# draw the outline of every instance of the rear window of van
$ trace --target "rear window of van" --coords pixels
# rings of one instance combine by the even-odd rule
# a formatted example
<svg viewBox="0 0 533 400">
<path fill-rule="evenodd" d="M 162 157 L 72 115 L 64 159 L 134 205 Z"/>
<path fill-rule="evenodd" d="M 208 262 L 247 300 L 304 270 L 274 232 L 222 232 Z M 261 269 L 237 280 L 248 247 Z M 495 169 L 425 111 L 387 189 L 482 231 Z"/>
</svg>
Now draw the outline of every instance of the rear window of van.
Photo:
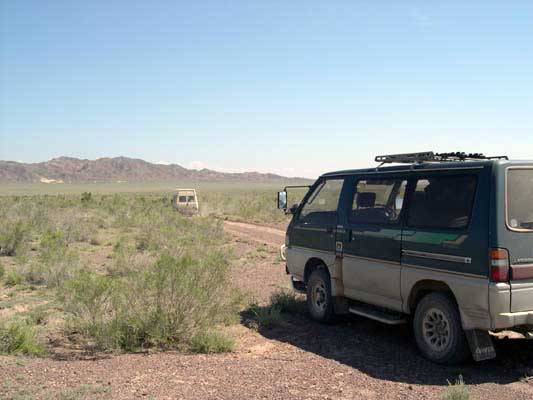
<svg viewBox="0 0 533 400">
<path fill-rule="evenodd" d="M 513 169 L 508 169 L 507 180 L 507 224 L 511 229 L 518 230 L 533 231 L 533 169 Z"/>
<path fill-rule="evenodd" d="M 439 176 L 422 178 L 417 180 L 416 187 L 411 199 L 408 214 L 408 225 L 412 227 L 447 229 L 465 229 L 469 224 L 477 186 L 477 177 L 474 175 L 458 175 L 456 176 Z"/>
</svg>

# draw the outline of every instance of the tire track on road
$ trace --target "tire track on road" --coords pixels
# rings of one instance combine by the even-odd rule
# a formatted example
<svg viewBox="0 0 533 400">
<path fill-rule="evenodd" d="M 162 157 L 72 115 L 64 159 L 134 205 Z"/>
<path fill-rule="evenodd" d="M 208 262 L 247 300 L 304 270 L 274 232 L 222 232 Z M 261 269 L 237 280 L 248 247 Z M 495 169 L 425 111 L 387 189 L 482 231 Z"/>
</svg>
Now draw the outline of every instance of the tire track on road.
<svg viewBox="0 0 533 400">
<path fill-rule="evenodd" d="M 224 221 L 224 229 L 229 233 L 237 236 L 244 237 L 258 243 L 270 245 L 278 248 L 285 242 L 285 231 L 278 229 L 254 224 L 230 221 Z"/>
</svg>

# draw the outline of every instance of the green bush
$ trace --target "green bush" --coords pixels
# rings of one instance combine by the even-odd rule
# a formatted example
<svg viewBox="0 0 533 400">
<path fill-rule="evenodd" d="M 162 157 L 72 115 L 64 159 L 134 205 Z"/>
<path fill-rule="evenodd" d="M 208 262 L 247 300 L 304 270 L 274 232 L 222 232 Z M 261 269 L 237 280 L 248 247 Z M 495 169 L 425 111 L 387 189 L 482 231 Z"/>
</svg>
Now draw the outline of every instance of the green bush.
<svg viewBox="0 0 533 400">
<path fill-rule="evenodd" d="M 176 348 L 184 346 L 199 333 L 207 330 L 226 320 L 229 314 L 236 313 L 235 301 L 228 284 L 229 272 L 227 260 L 223 253 L 211 252 L 198 259 L 185 256 L 178 259 L 170 256 L 163 256 L 152 266 L 144 271 L 134 271 L 124 276 L 106 276 L 83 270 L 73 279 L 66 282 L 62 289 L 60 298 L 66 310 L 72 317 L 70 322 L 72 326 L 94 340 L 98 347 L 105 349 L 121 348 L 125 350 L 132 350 L 145 347 L 171 347 Z"/>
<path fill-rule="evenodd" d="M 14 256 L 19 254 L 27 236 L 27 231 L 23 223 L 19 221 L 13 224 L 8 221 L 3 221 L 0 225 L 0 255 L 7 256 Z"/>
<path fill-rule="evenodd" d="M 35 328 L 26 322 L 20 321 L 15 322 L 4 323 L 0 325 L 0 353 L 4 354 L 21 355 L 26 355 L 39 356 L 44 354 L 45 350 L 41 343 L 38 341 Z"/>
<path fill-rule="evenodd" d="M 49 304 L 44 304 L 35 307 L 28 311 L 26 315 L 26 319 L 29 324 L 34 325 L 38 325 L 45 324 L 47 317 L 49 313 Z"/>
<path fill-rule="evenodd" d="M 228 336 L 223 334 L 218 331 L 212 330 L 197 335 L 192 338 L 190 347 L 193 352 L 202 353 L 220 353 L 233 352 L 235 349 L 235 343 L 234 339 Z"/>
<path fill-rule="evenodd" d="M 131 260 L 134 254 L 132 247 L 128 245 L 126 237 L 119 237 L 113 246 L 112 252 L 110 256 L 112 263 L 106 267 L 107 273 L 112 276 L 123 276 L 128 274 L 131 270 Z"/>
<path fill-rule="evenodd" d="M 87 204 L 91 202 L 92 202 L 92 193 L 90 192 L 83 192 L 81 196 L 81 203 L 83 204 Z"/>
<path fill-rule="evenodd" d="M 280 312 L 296 313 L 304 310 L 304 304 L 298 297 L 295 293 L 285 290 L 283 291 L 277 291 L 272 294 L 270 300 L 272 308 L 280 309 Z"/>
<path fill-rule="evenodd" d="M 71 318 L 70 324 L 87 336 L 96 340 L 98 346 L 102 348 L 112 348 L 119 347 L 121 332 L 111 332 L 115 327 L 117 300 L 122 294 L 117 281 L 113 278 L 95 273 L 89 270 L 82 269 L 73 278 L 65 282 L 58 293 L 59 299 L 64 305 L 65 310 Z"/>
<path fill-rule="evenodd" d="M 23 276 L 21 275 L 16 271 L 11 271 L 6 274 L 4 281 L 6 286 L 15 286 L 21 284 L 24 280 Z"/>
<path fill-rule="evenodd" d="M 255 324 L 251 327 L 258 328 L 268 328 L 266 329 L 277 327 L 283 325 L 284 321 L 281 313 L 281 309 L 276 306 L 271 306 L 263 307 L 256 305 L 252 305 L 249 310 L 254 318 Z"/>
<path fill-rule="evenodd" d="M 43 233 L 41 238 L 38 258 L 27 263 L 20 268 L 27 282 L 34 284 L 43 284 L 49 287 L 59 287 L 63 282 L 71 277 L 82 267 L 81 262 L 76 252 L 69 249 L 63 232 L 50 230 Z"/>
<path fill-rule="evenodd" d="M 5 268 L 1 262 L 0 264 L 0 279 L 2 279 L 5 273 Z"/>
<path fill-rule="evenodd" d="M 58 230 L 47 230 L 42 236 L 40 242 L 40 248 L 41 252 L 40 256 L 41 260 L 45 262 L 51 259 L 56 258 L 58 253 L 63 254 L 67 246 L 64 233 Z"/>
</svg>

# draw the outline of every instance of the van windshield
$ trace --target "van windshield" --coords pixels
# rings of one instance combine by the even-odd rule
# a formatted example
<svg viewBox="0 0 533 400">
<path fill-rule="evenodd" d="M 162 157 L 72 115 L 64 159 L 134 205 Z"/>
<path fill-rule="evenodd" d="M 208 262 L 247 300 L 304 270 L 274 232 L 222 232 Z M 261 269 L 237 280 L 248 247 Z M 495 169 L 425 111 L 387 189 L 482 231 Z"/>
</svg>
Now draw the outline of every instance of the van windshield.
<svg viewBox="0 0 533 400">
<path fill-rule="evenodd" d="M 510 228 L 516 230 L 522 230 L 533 231 L 533 169 L 512 169 L 508 171 L 507 181 L 507 202 L 508 206 L 507 215 L 507 222 Z"/>
</svg>

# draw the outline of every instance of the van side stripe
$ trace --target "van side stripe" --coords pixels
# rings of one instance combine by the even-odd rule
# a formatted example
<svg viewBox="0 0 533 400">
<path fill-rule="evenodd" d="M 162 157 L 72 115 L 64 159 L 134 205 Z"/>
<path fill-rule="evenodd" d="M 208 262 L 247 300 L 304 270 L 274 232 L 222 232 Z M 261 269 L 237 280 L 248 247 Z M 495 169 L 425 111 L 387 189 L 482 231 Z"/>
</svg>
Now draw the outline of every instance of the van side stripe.
<svg viewBox="0 0 533 400">
<path fill-rule="evenodd" d="M 406 250 L 402 250 L 402 255 L 407 256 L 436 260 L 453 262 L 465 264 L 472 264 L 472 258 L 468 257 L 457 256 L 444 254 L 416 251 Z"/>
<path fill-rule="evenodd" d="M 435 268 L 427 267 L 416 265 L 402 263 L 402 268 L 409 268 L 422 270 L 435 272 L 444 274 L 448 274 L 462 276 L 486 280 L 488 279 L 486 276 L 466 273 L 454 271 Z"/>
<path fill-rule="evenodd" d="M 381 258 L 373 258 L 365 257 L 344 253 L 343 256 L 345 258 L 350 258 L 354 259 L 365 260 L 371 262 L 383 264 L 387 264 L 399 266 L 402 265 L 400 264 L 402 263 L 393 261 L 380 259 Z"/>
<path fill-rule="evenodd" d="M 317 231 L 315 232 L 326 232 L 328 231 L 327 228 L 318 228 L 312 227 L 298 226 L 294 226 L 293 229 L 296 230 Z"/>
</svg>

